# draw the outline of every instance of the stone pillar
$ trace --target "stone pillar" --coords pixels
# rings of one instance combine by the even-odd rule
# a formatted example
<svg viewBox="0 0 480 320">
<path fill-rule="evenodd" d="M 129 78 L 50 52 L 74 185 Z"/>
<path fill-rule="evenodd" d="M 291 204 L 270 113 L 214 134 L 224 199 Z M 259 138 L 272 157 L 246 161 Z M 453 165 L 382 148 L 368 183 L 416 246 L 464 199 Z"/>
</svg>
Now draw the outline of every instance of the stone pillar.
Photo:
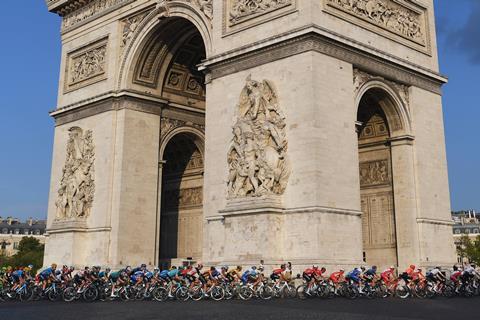
<svg viewBox="0 0 480 320">
<path fill-rule="evenodd" d="M 399 270 L 403 270 L 410 264 L 418 264 L 420 259 L 419 252 L 419 240 L 417 220 L 417 201 L 416 190 L 414 157 L 413 148 L 413 137 L 409 136 L 402 136 L 391 138 L 392 174 L 393 174 L 394 202 L 398 261 Z"/>
<path fill-rule="evenodd" d="M 156 225 L 156 232 L 154 248 L 154 257 L 155 265 L 158 266 L 159 264 L 160 242 L 160 232 L 161 228 L 160 221 L 161 223 L 162 195 L 163 172 L 163 167 L 167 161 L 160 160 L 158 164 L 158 171 L 157 194 L 157 202 Z"/>
</svg>

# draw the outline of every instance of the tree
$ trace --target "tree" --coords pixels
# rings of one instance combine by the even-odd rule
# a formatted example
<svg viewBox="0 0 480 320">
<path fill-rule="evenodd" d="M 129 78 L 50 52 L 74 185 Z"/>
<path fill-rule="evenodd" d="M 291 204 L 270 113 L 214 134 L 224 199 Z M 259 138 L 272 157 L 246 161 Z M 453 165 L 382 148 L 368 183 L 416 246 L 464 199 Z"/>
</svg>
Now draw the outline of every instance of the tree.
<svg viewBox="0 0 480 320">
<path fill-rule="evenodd" d="M 33 266 L 32 275 L 43 265 L 44 245 L 39 242 L 39 240 L 33 237 L 23 237 L 19 244 L 17 253 L 8 259 L 8 263 L 13 267 L 26 266 L 31 264 Z"/>
<path fill-rule="evenodd" d="M 459 246 L 457 246 L 457 250 L 459 255 L 463 258 L 464 257 L 468 258 L 469 261 L 478 265 L 480 265 L 480 236 L 479 236 L 474 240 L 473 240 L 466 235 L 463 235 L 460 240 Z"/>
</svg>

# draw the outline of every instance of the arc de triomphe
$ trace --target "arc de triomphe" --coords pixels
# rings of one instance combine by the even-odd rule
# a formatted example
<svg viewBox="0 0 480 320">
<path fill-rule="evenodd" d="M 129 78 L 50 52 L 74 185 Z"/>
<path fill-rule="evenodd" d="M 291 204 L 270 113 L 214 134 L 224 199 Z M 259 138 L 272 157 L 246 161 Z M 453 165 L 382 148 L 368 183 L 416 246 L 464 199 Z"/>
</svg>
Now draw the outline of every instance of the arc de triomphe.
<svg viewBox="0 0 480 320">
<path fill-rule="evenodd" d="M 190 259 L 208 264 L 250 265 L 263 259 L 267 266 L 290 260 L 296 266 L 316 264 L 333 268 L 363 264 L 404 267 L 411 263 L 423 266 L 449 265 L 455 262 L 442 114 L 441 88 L 447 79 L 439 74 L 433 0 L 46 0 L 48 10 L 62 16 L 62 53 L 58 105 L 51 115 L 56 121 L 52 167 L 45 263 L 82 265 L 95 264 L 117 267 L 128 264 L 169 265 Z"/>
</svg>

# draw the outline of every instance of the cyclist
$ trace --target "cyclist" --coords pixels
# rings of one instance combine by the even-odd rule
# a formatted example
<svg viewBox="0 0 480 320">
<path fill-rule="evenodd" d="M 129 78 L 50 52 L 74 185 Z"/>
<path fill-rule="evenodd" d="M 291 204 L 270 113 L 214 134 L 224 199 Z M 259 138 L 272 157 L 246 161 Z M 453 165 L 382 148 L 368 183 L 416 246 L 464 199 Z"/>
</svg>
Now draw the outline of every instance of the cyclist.
<svg viewBox="0 0 480 320">
<path fill-rule="evenodd" d="M 247 284 L 249 282 L 255 282 L 255 281 L 257 278 L 257 273 L 256 266 L 252 266 L 251 268 L 246 270 L 242 275 L 241 278 L 241 282 L 242 280 L 243 284 Z"/>
<path fill-rule="evenodd" d="M 354 284 L 355 285 L 356 285 L 359 290 L 360 293 L 364 293 L 362 291 L 361 285 L 360 287 L 361 277 L 362 273 L 365 271 L 365 267 L 363 266 L 359 267 L 361 268 L 356 268 L 349 272 L 346 277 L 346 280 L 348 280 Z"/>
<path fill-rule="evenodd" d="M 19 267 L 19 268 L 11 273 L 12 283 L 14 284 L 12 288 L 11 287 L 11 291 L 15 291 L 18 288 L 22 286 L 25 281 L 24 277 L 25 277 L 24 269 L 23 267 Z"/>
<path fill-rule="evenodd" d="M 116 297 L 116 290 L 115 292 L 116 287 L 120 286 L 121 287 L 128 283 L 128 277 L 129 279 L 128 273 L 126 269 L 119 269 L 121 270 L 115 272 L 111 272 L 108 276 L 108 278 L 112 285 L 111 298 Z"/>
<path fill-rule="evenodd" d="M 270 276 L 271 280 L 272 280 L 276 283 L 282 280 L 284 281 L 286 280 L 284 274 L 287 269 L 286 265 L 284 264 L 283 264 L 278 268 L 273 270 L 271 275 Z"/>
<path fill-rule="evenodd" d="M 241 271 L 242 271 L 242 267 L 240 266 L 235 267 L 237 268 L 230 270 L 232 271 L 228 271 L 227 278 L 228 278 L 230 282 L 241 281 L 242 276 Z"/>
<path fill-rule="evenodd" d="M 407 270 L 401 274 L 400 278 L 404 280 L 407 286 L 412 278 L 413 273 L 414 273 L 416 268 L 415 265 L 410 265 L 409 268 L 405 269 Z"/>
<path fill-rule="evenodd" d="M 438 286 L 439 284 L 444 282 L 446 279 L 445 275 L 441 272 L 441 268 L 437 266 L 428 272 L 427 271 L 426 277 L 428 280 L 434 283 Z"/>
<path fill-rule="evenodd" d="M 42 290 L 45 290 L 47 283 L 49 283 L 52 279 L 54 282 L 55 278 L 55 273 L 57 266 L 54 262 L 50 267 L 40 272 L 39 277 L 39 278 L 42 283 Z"/>
<path fill-rule="evenodd" d="M 396 267 L 392 266 L 391 267 L 383 271 L 380 276 L 381 276 L 381 280 L 385 283 L 386 286 L 390 286 L 390 285 L 395 279 L 395 268 Z"/>
</svg>

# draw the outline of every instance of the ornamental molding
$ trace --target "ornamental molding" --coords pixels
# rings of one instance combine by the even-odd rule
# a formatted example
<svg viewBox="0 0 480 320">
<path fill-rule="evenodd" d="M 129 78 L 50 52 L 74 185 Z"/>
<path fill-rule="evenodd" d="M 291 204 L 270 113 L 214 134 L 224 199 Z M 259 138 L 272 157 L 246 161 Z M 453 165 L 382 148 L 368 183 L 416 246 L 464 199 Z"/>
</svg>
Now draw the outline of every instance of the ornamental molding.
<svg viewBox="0 0 480 320">
<path fill-rule="evenodd" d="M 100 17 L 116 10 L 121 7 L 130 3 L 134 2 L 136 0 L 94 0 L 86 4 L 82 1 L 82 6 L 73 11 L 67 13 L 63 16 L 62 27 L 62 32 L 66 32 L 71 30 Z"/>
<path fill-rule="evenodd" d="M 297 0 L 223 0 L 223 25 L 222 27 L 224 36 L 238 32 L 278 18 L 296 11 L 296 4 Z"/>
<path fill-rule="evenodd" d="M 200 124 L 195 123 L 188 121 L 181 120 L 172 118 L 162 117 L 161 116 L 160 125 L 160 140 L 162 144 L 165 141 L 166 137 L 170 135 L 173 131 L 179 128 L 193 128 L 198 130 L 204 134 L 205 132 L 205 126 Z"/>
<path fill-rule="evenodd" d="M 147 17 L 154 8 L 150 8 L 145 11 L 140 12 L 121 20 L 122 29 L 120 46 L 121 52 L 121 56 L 125 55 L 126 50 L 129 46 L 137 31 L 142 29 L 140 27 L 142 23 Z"/>
<path fill-rule="evenodd" d="M 66 64 L 64 92 L 69 92 L 77 89 L 106 79 L 107 77 L 107 52 L 108 36 L 67 53 Z"/>
<path fill-rule="evenodd" d="M 305 33 L 279 42 L 274 42 L 270 39 L 252 44 L 258 49 L 249 51 L 249 47 L 241 48 L 242 53 L 229 52 L 227 59 L 220 56 L 212 57 L 203 64 L 209 72 L 209 79 L 214 80 L 235 73 L 309 51 L 321 53 L 352 64 L 356 67 L 368 70 L 383 77 L 392 79 L 396 82 L 418 87 L 436 94 L 442 94 L 441 87 L 447 80 L 439 74 L 421 66 L 393 56 L 376 48 L 368 47 L 376 55 L 388 58 L 372 57 L 372 53 L 367 52 L 358 42 L 356 47 L 328 38 L 314 31 L 308 31 L 306 27 L 277 36 L 286 37 L 293 32 L 298 33 L 305 30 Z M 317 26 L 312 27 L 321 31 L 332 33 Z M 354 40 L 337 35 L 343 39 L 350 42 Z"/>
<path fill-rule="evenodd" d="M 430 37 L 428 25 L 428 20 L 427 9 L 416 2 L 408 0 L 324 0 L 324 11 L 337 17 L 401 43 L 419 51 L 430 54 Z"/>
<path fill-rule="evenodd" d="M 67 148 L 66 157 L 57 197 L 55 204 L 57 209 L 55 221 L 84 219 L 89 216 L 93 201 L 95 189 L 94 172 L 95 148 L 93 140 L 93 134 L 91 130 L 86 131 L 76 126 L 69 129 L 69 137 L 67 143 Z"/>
<path fill-rule="evenodd" d="M 384 77 L 378 76 L 373 75 L 355 68 L 354 67 L 353 74 L 354 92 L 357 97 L 363 87 L 366 83 L 374 80 L 382 82 L 386 84 L 393 89 L 400 99 L 403 105 L 408 108 L 409 107 L 410 97 L 409 90 L 409 86 L 385 79 Z"/>
<path fill-rule="evenodd" d="M 229 199 L 240 199 L 245 198 L 279 196 L 283 194 L 286 188 L 291 169 L 287 153 L 288 145 L 286 134 L 286 124 L 285 117 L 280 107 L 278 97 L 272 83 L 266 80 L 261 82 L 253 80 L 249 76 L 244 87 L 241 92 L 236 114 L 236 120 L 232 130 L 233 136 L 227 156 L 229 171 L 227 187 Z"/>
</svg>

